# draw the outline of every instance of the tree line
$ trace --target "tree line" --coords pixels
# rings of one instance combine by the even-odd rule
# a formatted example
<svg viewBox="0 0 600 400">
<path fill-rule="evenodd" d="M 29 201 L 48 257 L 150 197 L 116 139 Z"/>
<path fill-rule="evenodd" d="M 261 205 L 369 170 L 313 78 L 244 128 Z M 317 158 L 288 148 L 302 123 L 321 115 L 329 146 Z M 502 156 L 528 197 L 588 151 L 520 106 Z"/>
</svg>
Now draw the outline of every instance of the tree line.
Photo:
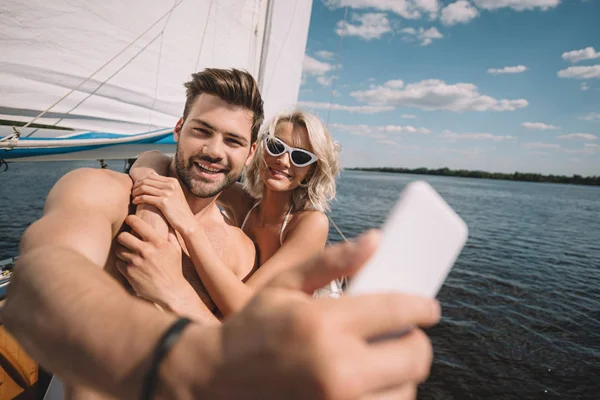
<svg viewBox="0 0 600 400">
<path fill-rule="evenodd" d="M 537 173 L 523 173 L 519 172 L 509 173 L 494 173 L 476 170 L 452 170 L 448 168 L 433 169 L 423 168 L 410 169 L 408 168 L 398 168 L 383 167 L 379 168 L 344 168 L 348 170 L 370 171 L 377 172 L 398 173 L 428 175 L 445 176 L 464 177 L 485 179 L 508 180 L 516 181 L 539 182 L 570 184 L 589 185 L 600 186 L 600 176 L 590 176 L 586 177 L 579 175 L 568 176 L 560 175 L 545 175 Z"/>
</svg>

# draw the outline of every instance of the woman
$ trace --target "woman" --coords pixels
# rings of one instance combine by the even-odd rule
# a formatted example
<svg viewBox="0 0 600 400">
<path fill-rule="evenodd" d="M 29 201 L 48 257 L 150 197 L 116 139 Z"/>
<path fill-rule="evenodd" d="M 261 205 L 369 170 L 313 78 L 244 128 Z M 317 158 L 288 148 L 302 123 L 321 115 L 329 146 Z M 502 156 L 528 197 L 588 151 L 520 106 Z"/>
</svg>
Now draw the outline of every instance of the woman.
<svg viewBox="0 0 600 400">
<path fill-rule="evenodd" d="M 241 309 L 255 292 L 281 271 L 311 258 L 324 249 L 327 241 L 329 224 L 325 213 L 336 193 L 335 179 L 339 171 L 338 158 L 339 147 L 332 139 L 325 126 L 316 116 L 299 111 L 277 115 L 264 127 L 259 137 L 256 153 L 244 176 L 243 184 L 237 183 L 225 190 L 218 199 L 218 203 L 230 219 L 255 243 L 258 259 L 254 270 L 243 282 L 219 261 L 207 240 L 195 240 L 198 246 L 187 247 L 198 274 L 212 299 L 225 317 Z M 165 155 L 155 152 L 143 153 L 132 167 L 130 173 L 134 181 L 138 181 L 134 188 L 134 204 L 142 204 L 142 196 L 148 193 L 138 189 L 145 186 L 153 194 L 158 193 L 151 188 L 160 188 L 163 180 L 169 179 L 157 175 L 141 179 L 139 175 L 149 167 L 161 175 L 166 175 L 168 165 L 171 160 Z M 194 231 L 191 235 L 202 235 L 203 232 Z M 170 213 L 164 213 L 168 222 Z M 184 236 L 188 232 L 178 232 Z"/>
</svg>

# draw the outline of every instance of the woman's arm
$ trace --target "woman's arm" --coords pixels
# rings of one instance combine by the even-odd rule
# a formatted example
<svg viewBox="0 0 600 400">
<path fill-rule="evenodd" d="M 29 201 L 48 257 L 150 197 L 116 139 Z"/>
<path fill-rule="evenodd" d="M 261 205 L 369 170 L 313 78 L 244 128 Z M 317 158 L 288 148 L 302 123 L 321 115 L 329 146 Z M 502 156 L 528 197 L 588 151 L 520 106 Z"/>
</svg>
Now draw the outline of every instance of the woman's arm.
<svg viewBox="0 0 600 400">
<path fill-rule="evenodd" d="M 139 157 L 131 167 L 129 173 L 131 179 L 135 183 L 145 178 L 154 173 L 165 176 L 167 175 L 169 166 L 171 159 L 164 154 L 156 150 L 141 153 Z M 140 217 L 147 222 L 159 233 L 161 237 L 166 238 L 168 234 L 168 224 L 164 217 L 156 207 L 148 204 L 139 204 L 136 209 L 136 215 Z"/>
<path fill-rule="evenodd" d="M 129 173 L 130 176 L 134 183 L 146 177 L 153 172 L 163 176 L 167 176 L 169 166 L 171 162 L 171 158 L 165 154 L 157 150 L 150 150 L 142 153 L 131 167 Z"/>
<path fill-rule="evenodd" d="M 252 196 L 245 191 L 242 184 L 237 182 L 231 186 L 222 191 L 217 200 L 218 205 L 225 209 L 229 218 L 233 220 L 236 225 L 240 228 L 245 216 L 252 206 L 255 200 Z"/>
<path fill-rule="evenodd" d="M 323 251 L 326 245 L 329 231 L 329 222 L 327 216 L 323 213 L 316 211 L 311 211 L 299 216 L 299 219 L 295 225 L 291 227 L 279 250 L 270 258 L 260 266 L 260 268 L 246 281 L 246 285 L 254 291 L 258 290 L 274 277 L 290 267 L 304 263 L 318 254 Z"/>
<path fill-rule="evenodd" d="M 323 251 L 327 240 L 328 230 L 328 221 L 327 216 L 319 212 L 311 212 L 301 217 L 289 233 L 281 248 L 244 283 L 235 273 L 225 266 L 211 244 L 203 229 L 188 229 L 186 234 L 182 235 L 199 276 L 214 302 L 225 316 L 235 313 L 243 308 L 255 293 L 274 277 L 289 268 L 307 261 Z"/>
<path fill-rule="evenodd" d="M 306 212 L 299 216 L 297 222 L 293 223 L 282 246 L 245 284 L 223 261 L 215 249 L 203 228 L 199 226 L 190 210 L 180 185 L 169 178 L 156 175 L 152 175 L 135 184 L 133 192 L 134 204 L 148 204 L 156 206 L 164 214 L 171 226 L 181 234 L 197 272 L 212 299 L 225 316 L 235 313 L 245 306 L 256 290 L 260 288 L 276 275 L 289 267 L 302 263 L 322 251 L 326 243 L 328 232 L 328 220 L 325 214 L 318 212 Z"/>
<path fill-rule="evenodd" d="M 172 228 L 179 232 L 184 240 L 191 259 L 203 283 L 212 299 L 224 315 L 229 315 L 234 310 L 239 310 L 237 295 L 233 300 L 228 297 L 231 290 L 241 290 L 244 305 L 251 295 L 246 289 L 244 293 L 245 286 L 240 279 L 223 261 L 213 246 L 203 228 L 201 228 L 190 209 L 180 184 L 175 179 L 158 175 L 150 175 L 135 184 L 132 192 L 133 204 L 139 205 L 143 204 L 157 207 L 160 212 L 165 216 Z M 254 251 L 251 241 L 247 240 L 250 247 L 249 255 L 240 257 L 241 262 L 251 262 Z M 136 222 L 135 218 L 129 217 L 130 222 Z M 226 271 L 222 276 L 221 271 Z M 238 231 L 240 235 L 244 234 Z"/>
</svg>

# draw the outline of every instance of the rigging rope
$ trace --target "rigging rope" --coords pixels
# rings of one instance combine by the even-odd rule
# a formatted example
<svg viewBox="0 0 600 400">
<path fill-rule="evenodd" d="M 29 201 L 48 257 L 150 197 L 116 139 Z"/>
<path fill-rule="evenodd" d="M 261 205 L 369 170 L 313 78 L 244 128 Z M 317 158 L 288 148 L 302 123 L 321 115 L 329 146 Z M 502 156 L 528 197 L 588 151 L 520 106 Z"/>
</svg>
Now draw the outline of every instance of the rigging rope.
<svg viewBox="0 0 600 400">
<path fill-rule="evenodd" d="M 160 67 L 162 56 L 164 37 L 164 32 L 171 18 L 173 9 L 172 9 L 168 16 L 162 29 L 159 35 L 161 38 L 158 56 L 157 63 L 156 75 L 155 80 L 155 86 L 153 102 L 148 111 L 149 113 L 149 122 L 148 131 L 152 130 L 153 125 L 152 124 L 152 114 L 155 105 L 158 92 L 158 83 L 159 79 Z"/>
<path fill-rule="evenodd" d="M 335 223 L 332 218 L 328 216 L 328 217 L 330 221 L 331 222 L 338 233 L 342 238 L 345 242 L 348 242 L 348 240 L 340 229 Z"/>
<path fill-rule="evenodd" d="M 204 41 L 208 25 L 208 22 L 210 18 L 210 14 L 212 9 L 213 0 L 211 0 L 209 4 L 209 8 L 205 22 L 204 28 L 201 40 L 200 47 L 195 65 L 194 72 L 198 71 L 198 66 L 204 43 Z"/>
<path fill-rule="evenodd" d="M 115 76 L 132 62 L 153 43 L 162 35 L 162 32 L 157 35 L 137 53 L 126 63 L 122 66 L 114 73 L 104 81 L 95 89 L 68 111 L 65 113 L 68 114 L 73 111 L 89 98 L 95 94 L 100 89 L 109 81 Z M 51 126 L 55 126 L 59 123 L 65 119 L 62 117 Z M 29 137 L 39 130 L 39 128 L 33 131 L 25 137 Z"/>
<path fill-rule="evenodd" d="M 336 75 L 338 67 L 340 63 L 341 57 L 342 46 L 344 34 L 340 34 L 340 40 L 338 50 L 337 58 L 336 62 L 334 66 L 334 70 L 332 79 L 331 90 L 329 105 L 327 117 L 326 122 L 326 126 L 329 127 L 329 121 L 333 99 L 335 93 L 335 89 Z M 346 6 L 344 14 L 343 27 L 347 30 L 347 15 L 349 7 L 350 6 Z"/>
<path fill-rule="evenodd" d="M 164 14 L 149 27 L 136 38 L 117 54 L 107 62 L 95 71 L 78 85 L 67 93 L 57 101 L 45 110 L 40 113 L 30 121 L 21 128 L 25 129 L 57 105 L 67 97 L 77 90 L 104 68 L 126 51 L 167 16 L 177 7 L 185 0 L 180 0 Z M 31 134 L 27 136 L 28 138 Z M 20 137 L 20 130 L 19 135 Z"/>
<path fill-rule="evenodd" d="M 328 110 L 326 121 L 326 127 L 329 129 L 330 116 L 333 99 L 335 92 L 335 86 L 337 69 L 340 64 L 342 48 L 343 38 L 344 34 L 340 34 L 340 40 L 337 55 L 336 63 L 335 63 L 331 86 L 331 91 Z M 340 229 L 329 215 L 327 215 L 328 219 L 334 227 L 337 232 L 342 238 L 346 243 L 348 240 Z M 348 276 L 344 276 L 339 279 L 335 279 L 340 285 L 342 291 L 345 291 L 348 283 Z M 348 10 L 350 6 L 346 6 L 344 14 L 343 24 L 342 26 L 346 27 Z"/>
</svg>

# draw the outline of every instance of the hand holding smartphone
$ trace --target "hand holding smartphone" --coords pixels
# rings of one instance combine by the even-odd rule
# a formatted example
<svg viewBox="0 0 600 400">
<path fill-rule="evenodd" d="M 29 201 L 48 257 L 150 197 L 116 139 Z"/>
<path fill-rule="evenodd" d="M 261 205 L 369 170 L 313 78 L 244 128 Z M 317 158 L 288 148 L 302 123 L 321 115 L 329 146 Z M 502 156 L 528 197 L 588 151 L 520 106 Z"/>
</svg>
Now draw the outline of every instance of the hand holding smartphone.
<svg viewBox="0 0 600 400">
<path fill-rule="evenodd" d="M 423 181 L 417 181 L 407 185 L 382 228 L 382 239 L 376 252 L 364 267 L 352 279 L 346 292 L 350 295 L 384 292 L 397 292 L 435 297 L 459 255 L 468 238 L 468 229 L 466 224 L 431 186 Z"/>
</svg>

